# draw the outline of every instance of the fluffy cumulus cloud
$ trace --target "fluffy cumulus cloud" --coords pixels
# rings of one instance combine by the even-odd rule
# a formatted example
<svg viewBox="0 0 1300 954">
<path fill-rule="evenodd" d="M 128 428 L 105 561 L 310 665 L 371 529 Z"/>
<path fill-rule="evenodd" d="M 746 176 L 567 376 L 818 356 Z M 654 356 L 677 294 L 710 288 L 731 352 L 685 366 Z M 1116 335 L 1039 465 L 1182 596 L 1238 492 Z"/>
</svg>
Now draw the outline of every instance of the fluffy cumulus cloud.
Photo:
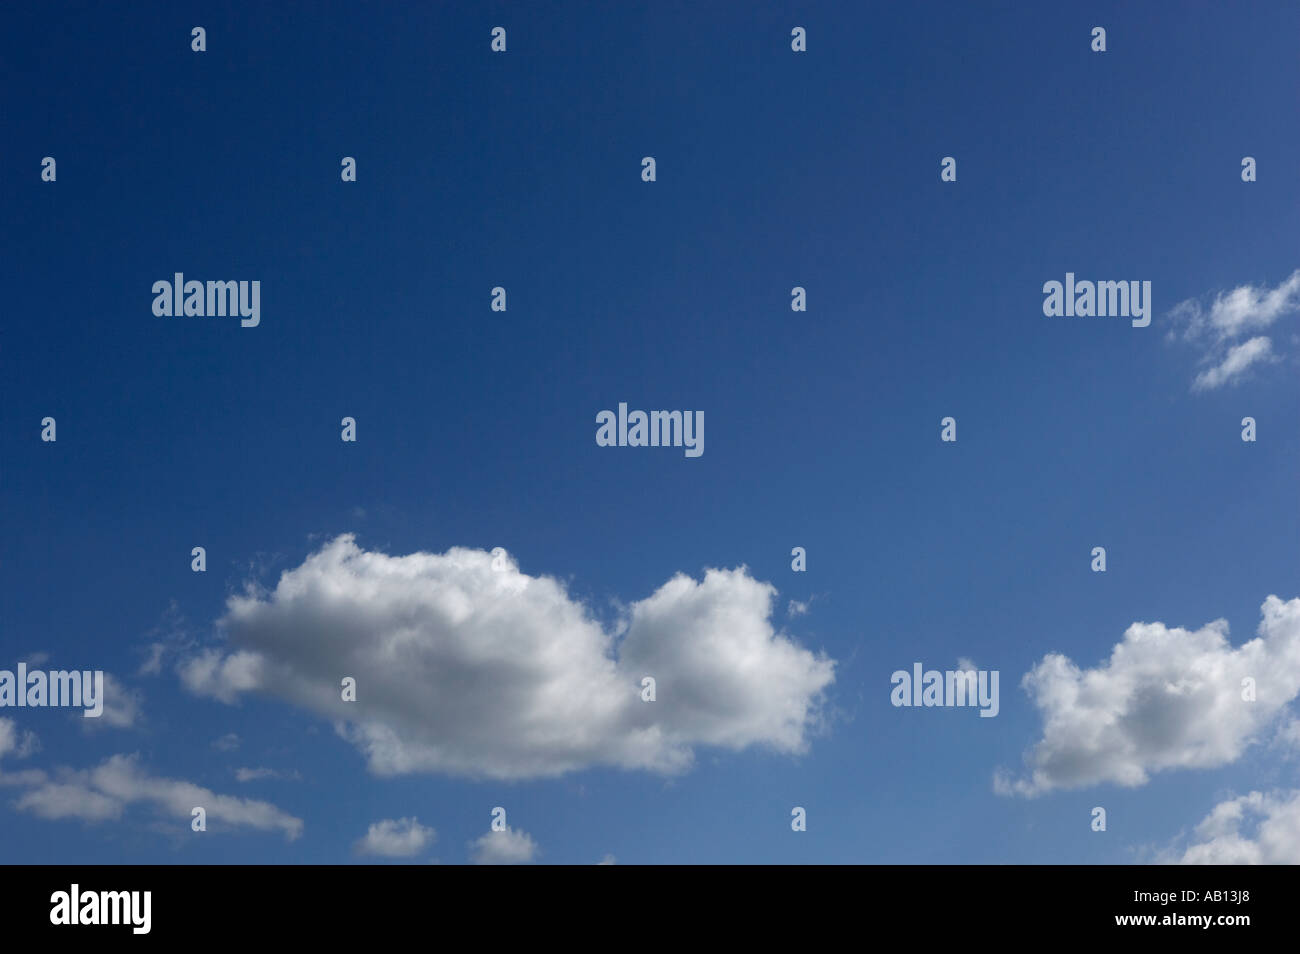
<svg viewBox="0 0 1300 954">
<path fill-rule="evenodd" d="M 1218 804 L 1196 828 L 1194 841 L 1177 860 L 1184 864 L 1300 864 L 1300 789 L 1284 793 L 1265 794 L 1257 791 Z"/>
<path fill-rule="evenodd" d="M 1048 654 L 1021 682 L 1043 716 L 1043 736 L 1027 754 L 1028 777 L 1015 778 L 998 772 L 994 787 L 1002 794 L 1036 795 L 1057 788 L 1074 788 L 1108 782 L 1130 787 L 1144 784 L 1153 772 L 1181 768 L 1210 768 L 1231 763 L 1280 716 L 1300 690 L 1300 598 L 1285 602 L 1272 595 L 1262 605 L 1257 637 L 1236 648 L 1229 643 L 1227 622 L 1220 619 L 1194 631 L 1152 623 L 1133 623 L 1104 665 L 1083 670 L 1062 654 Z M 1244 698 L 1246 679 L 1254 680 L 1254 701 Z"/>
<path fill-rule="evenodd" d="M 1207 304 L 1195 299 L 1188 299 L 1175 306 L 1169 314 L 1173 324 L 1169 337 L 1183 339 L 1199 348 L 1201 369 L 1193 379 L 1192 389 L 1197 391 L 1212 390 L 1241 380 L 1250 369 L 1277 359 L 1272 337 L 1258 333 L 1270 328 L 1283 318 L 1300 312 L 1300 269 L 1274 287 L 1243 285 L 1217 295 Z"/>
<path fill-rule="evenodd" d="M 22 789 L 13 804 L 16 809 L 49 820 L 73 819 L 91 823 L 120 819 L 128 806 L 138 805 L 156 817 L 173 820 L 188 829 L 195 806 L 205 808 L 209 830 L 244 828 L 282 833 L 289 841 L 299 837 L 303 828 L 302 821 L 265 802 L 222 795 L 190 782 L 150 775 L 134 755 L 114 755 L 91 770 L 60 768 L 51 773 L 38 769 L 18 773 L 0 772 L 0 785 Z M 0 720 L 0 756 L 20 754 L 22 736 L 17 733 L 11 720 Z"/>
<path fill-rule="evenodd" d="M 500 831 L 490 831 L 474 841 L 470 843 L 469 852 L 471 862 L 480 865 L 528 864 L 538 856 L 538 847 L 535 841 L 526 833 L 508 827 Z"/>
<path fill-rule="evenodd" d="M 383 857 L 409 857 L 419 853 L 434 842 L 437 834 L 433 828 L 420 825 L 415 817 L 404 817 L 396 820 L 388 819 L 371 824 L 365 836 L 357 842 L 355 847 L 358 853 Z"/>
<path fill-rule="evenodd" d="M 701 581 L 680 574 L 629 608 L 613 633 L 552 577 L 526 575 L 507 559 L 494 566 L 491 553 L 470 549 L 392 556 L 359 548 L 352 535 L 342 535 L 281 576 L 273 591 L 251 591 L 231 599 L 221 623 L 231 645 L 194 654 L 180 663 L 180 677 L 190 690 L 231 703 L 251 691 L 277 696 L 334 720 L 339 732 L 362 751 L 376 775 L 429 772 L 504 779 L 553 776 L 597 764 L 670 773 L 689 767 L 697 744 L 739 749 L 758 744 L 783 753 L 801 753 L 823 718 L 824 692 L 834 679 L 834 662 L 775 630 L 771 621 L 775 589 L 740 570 L 708 570 Z M 345 676 L 356 679 L 356 702 L 343 702 L 340 687 Z M 655 679 L 655 702 L 642 701 L 642 679 Z"/>
</svg>

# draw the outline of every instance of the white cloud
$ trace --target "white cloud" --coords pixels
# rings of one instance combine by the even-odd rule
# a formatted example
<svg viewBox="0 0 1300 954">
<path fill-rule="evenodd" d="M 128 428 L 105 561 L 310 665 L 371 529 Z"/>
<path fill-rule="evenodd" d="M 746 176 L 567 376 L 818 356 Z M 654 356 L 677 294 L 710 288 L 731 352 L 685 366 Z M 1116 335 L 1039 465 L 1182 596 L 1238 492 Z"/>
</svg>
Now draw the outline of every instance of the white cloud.
<svg viewBox="0 0 1300 954">
<path fill-rule="evenodd" d="M 158 675 L 162 672 L 165 660 L 173 657 L 180 652 L 194 648 L 198 643 L 189 633 L 189 627 L 177 601 L 173 599 L 161 615 L 159 621 L 145 636 L 151 641 L 139 651 L 145 654 L 145 659 L 137 671 L 137 675 Z"/>
<path fill-rule="evenodd" d="M 384 820 L 371 824 L 366 835 L 356 843 L 357 853 L 388 857 L 407 857 L 417 854 L 433 843 L 437 835 L 433 828 L 420 825 L 415 817 L 404 818 L 393 820 Z"/>
<path fill-rule="evenodd" d="M 617 865 L 616 857 L 612 854 L 607 853 L 600 862 L 596 863 L 599 865 Z"/>
<path fill-rule="evenodd" d="M 0 758 L 11 756 L 21 759 L 25 758 L 39 750 L 39 741 L 36 735 L 29 730 L 19 731 L 15 721 L 4 717 L 0 722 Z"/>
<path fill-rule="evenodd" d="M 289 840 L 299 837 L 304 823 L 265 802 L 220 795 L 189 782 L 148 775 L 138 764 L 138 756 L 114 755 L 92 770 L 77 770 L 65 767 L 57 769 L 52 777 L 39 768 L 18 773 L 0 772 L 0 785 L 25 789 L 13 804 L 16 809 L 47 819 L 74 819 L 94 823 L 120 818 L 127 807 L 139 803 L 163 818 L 182 819 L 187 829 L 193 807 L 204 807 L 209 820 L 237 827 L 282 831 Z M 0 719 L 0 758 L 7 756 L 23 757 L 38 748 L 34 734 L 20 733 L 12 719 Z"/>
<path fill-rule="evenodd" d="M 25 793 L 14 805 L 19 811 L 26 811 L 46 819 L 65 819 L 72 818 L 93 823 L 116 819 L 120 817 L 125 807 L 123 802 L 80 784 L 47 782 Z"/>
<path fill-rule="evenodd" d="M 803 601 L 790 600 L 787 609 L 787 615 L 792 618 L 807 614 L 809 610 L 809 602 Z"/>
<path fill-rule="evenodd" d="M 490 831 L 470 844 L 470 858 L 473 863 L 479 865 L 493 865 L 524 864 L 532 862 L 538 854 L 538 845 L 527 833 L 508 828 L 501 831 Z"/>
<path fill-rule="evenodd" d="M 1259 336 L 1229 348 L 1221 362 L 1198 374 L 1193 383 L 1193 390 L 1211 390 L 1240 379 L 1252 365 L 1269 360 L 1272 354 L 1272 344 L 1270 338 Z"/>
<path fill-rule="evenodd" d="M 1222 339 L 1234 338 L 1253 331 L 1269 327 L 1281 317 L 1300 311 L 1300 270 L 1296 270 L 1292 275 L 1275 287 L 1243 285 L 1217 296 L 1208 311 L 1198 312 L 1190 330 L 1194 333 L 1207 333 Z"/>
<path fill-rule="evenodd" d="M 241 743 L 240 737 L 235 733 L 231 732 L 224 735 L 211 743 L 212 747 L 220 751 L 234 751 L 238 749 Z"/>
<path fill-rule="evenodd" d="M 137 690 L 127 688 L 111 674 L 105 672 L 103 685 L 104 697 L 103 709 L 99 717 L 87 720 L 78 713 L 77 720 L 87 731 L 102 727 L 123 728 L 132 728 L 140 718 L 143 704 L 143 693 Z"/>
<path fill-rule="evenodd" d="M 138 669 L 138 675 L 159 675 L 162 667 L 162 660 L 167 648 L 166 644 L 154 642 L 147 647 L 148 656 Z"/>
<path fill-rule="evenodd" d="M 834 661 L 799 646 L 770 623 L 775 587 L 752 579 L 745 570 L 708 570 L 701 582 L 680 574 L 628 609 L 619 636 L 607 629 L 553 577 L 524 575 L 513 563 L 494 571 L 489 552 L 455 547 L 444 554 L 418 553 L 397 557 L 358 548 L 352 535 L 342 535 L 281 576 L 274 590 L 232 597 L 221 624 L 229 633 L 233 651 L 208 650 L 181 663 L 180 676 L 191 691 L 231 702 L 249 690 L 274 695 L 333 719 L 340 733 L 362 750 L 376 775 L 429 772 L 504 779 L 552 776 L 598 764 L 672 773 L 689 767 L 696 744 L 738 749 L 760 744 L 786 754 L 806 751 L 809 736 L 822 725 L 823 692 L 834 680 Z M 357 702 L 342 702 L 339 683 L 346 675 L 357 679 Z M 642 702 L 639 685 L 646 674 L 656 679 L 657 702 Z"/>
<path fill-rule="evenodd" d="M 1198 841 L 1187 848 L 1179 860 L 1184 864 L 1300 864 L 1300 789 L 1285 793 L 1266 794 L 1254 791 L 1245 796 L 1220 803 L 1197 827 L 1195 834 Z"/>
<path fill-rule="evenodd" d="M 1074 788 L 1108 782 L 1129 787 L 1145 784 L 1150 773 L 1177 768 L 1210 768 L 1234 762 L 1265 727 L 1272 723 L 1300 691 L 1300 598 L 1285 602 L 1272 595 L 1262 604 L 1258 637 L 1234 649 L 1228 641 L 1227 621 L 1217 620 L 1195 631 L 1167 627 L 1162 623 L 1133 623 L 1102 666 L 1083 671 L 1064 655 L 1049 654 L 1021 680 L 1044 718 L 1043 738 L 1025 755 L 1031 776 L 1017 780 L 999 771 L 994 780 L 998 793 L 1033 796 L 1057 788 Z M 1255 679 L 1255 701 L 1243 700 L 1243 678 Z"/>
<path fill-rule="evenodd" d="M 1180 338 L 1202 349 L 1200 364 L 1208 366 L 1194 377 L 1192 388 L 1197 391 L 1211 390 L 1239 380 L 1249 368 L 1274 358 L 1272 338 L 1254 333 L 1270 327 L 1283 317 L 1300 312 L 1300 269 L 1275 287 L 1244 285 L 1217 295 L 1207 308 L 1195 299 L 1188 299 L 1176 305 L 1168 314 L 1175 326 L 1170 332 L 1170 338 Z"/>
<path fill-rule="evenodd" d="M 10 756 L 20 759 L 26 758 L 40 749 L 40 741 L 32 731 L 20 731 L 14 719 L 0 718 L 0 760 Z M 47 781 L 46 773 L 38 769 L 15 772 L 0 771 L 0 786 L 19 787 L 41 784 Z"/>
<path fill-rule="evenodd" d="M 239 652 L 224 656 L 218 651 L 209 649 L 187 659 L 179 668 L 182 680 L 189 689 L 201 695 L 210 695 L 224 702 L 233 703 L 239 693 L 257 688 L 265 683 L 265 676 L 262 670 L 262 658 L 255 653 Z"/>
<path fill-rule="evenodd" d="M 1282 749 L 1286 756 L 1293 757 L 1300 754 L 1300 719 L 1293 717 L 1280 726 L 1273 740 L 1274 744 Z"/>
<path fill-rule="evenodd" d="M 301 776 L 297 771 L 285 771 L 262 767 L 255 768 L 241 767 L 235 770 L 236 781 L 243 782 L 255 781 L 265 779 L 288 780 L 300 780 Z"/>
<path fill-rule="evenodd" d="M 127 806 L 140 804 L 162 817 L 180 821 L 188 828 L 193 807 L 205 808 L 209 830 L 215 830 L 224 825 L 282 832 L 289 841 L 298 838 L 303 828 L 302 821 L 265 802 L 217 794 L 193 783 L 150 775 L 140 767 L 135 755 L 114 755 L 92 770 L 59 769 L 54 781 L 42 780 L 32 786 L 16 801 L 15 808 L 48 819 L 77 819 L 90 822 L 119 818 Z"/>
</svg>

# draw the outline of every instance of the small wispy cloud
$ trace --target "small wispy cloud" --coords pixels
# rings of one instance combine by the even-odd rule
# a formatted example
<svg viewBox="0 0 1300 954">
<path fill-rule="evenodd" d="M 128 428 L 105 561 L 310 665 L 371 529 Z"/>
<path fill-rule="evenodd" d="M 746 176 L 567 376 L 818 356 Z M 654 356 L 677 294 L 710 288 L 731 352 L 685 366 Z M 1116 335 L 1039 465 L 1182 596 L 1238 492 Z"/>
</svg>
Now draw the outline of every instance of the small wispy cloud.
<svg viewBox="0 0 1300 954">
<path fill-rule="evenodd" d="M 167 657 L 191 648 L 196 644 L 189 632 L 190 628 L 177 602 L 173 599 L 161 615 L 159 621 L 145 636 L 150 641 L 144 646 L 137 649 L 145 658 L 137 671 L 137 675 L 160 675 Z"/>
<path fill-rule="evenodd" d="M 251 768 L 247 767 L 240 767 L 235 770 L 236 781 L 247 782 L 267 779 L 295 781 L 302 779 L 300 775 L 296 770 L 287 771 L 271 769 L 266 767 Z"/>
<path fill-rule="evenodd" d="M 28 730 L 19 730 L 13 719 L 0 719 L 0 757 L 10 756 L 21 759 L 29 756 L 39 750 L 40 744 L 36 734 Z"/>
<path fill-rule="evenodd" d="M 164 831 L 188 829 L 195 807 L 202 807 L 210 830 L 250 828 L 256 830 L 278 832 L 291 842 L 301 835 L 304 822 L 267 802 L 224 795 L 187 781 L 152 775 L 141 765 L 138 755 L 113 755 L 92 769 L 55 768 L 51 774 L 39 769 L 0 774 L 0 784 L 25 790 L 13 803 L 15 810 L 48 820 L 75 820 L 90 824 L 119 820 L 132 806 L 142 808 Z M 27 742 L 10 720 L 0 720 L 0 756 L 19 755 Z"/>
<path fill-rule="evenodd" d="M 146 658 L 139 668 L 137 675 L 160 675 L 162 668 L 162 660 L 167 648 L 165 644 L 156 642 L 149 645 L 146 649 Z"/>
<path fill-rule="evenodd" d="M 1273 355 L 1271 338 L 1259 336 L 1238 345 L 1231 347 L 1219 363 L 1198 374 L 1193 382 L 1192 388 L 1196 391 L 1211 390 L 1240 379 L 1250 367 L 1256 364 L 1269 361 Z"/>
<path fill-rule="evenodd" d="M 101 717 L 94 719 L 77 719 L 87 732 L 102 728 L 112 728 L 127 729 L 135 727 L 142 718 L 144 696 L 140 690 L 128 688 L 109 673 L 104 673 L 104 702 Z"/>
<path fill-rule="evenodd" d="M 1198 363 L 1202 368 L 1192 380 L 1192 391 L 1208 391 L 1239 382 L 1253 368 L 1280 360 L 1272 337 L 1259 333 L 1274 326 L 1281 319 L 1300 312 L 1300 268 L 1286 279 L 1274 287 L 1246 284 L 1216 295 L 1207 303 L 1202 299 L 1187 299 L 1177 304 L 1168 314 L 1172 324 L 1167 338 L 1187 342 L 1202 351 Z"/>
</svg>

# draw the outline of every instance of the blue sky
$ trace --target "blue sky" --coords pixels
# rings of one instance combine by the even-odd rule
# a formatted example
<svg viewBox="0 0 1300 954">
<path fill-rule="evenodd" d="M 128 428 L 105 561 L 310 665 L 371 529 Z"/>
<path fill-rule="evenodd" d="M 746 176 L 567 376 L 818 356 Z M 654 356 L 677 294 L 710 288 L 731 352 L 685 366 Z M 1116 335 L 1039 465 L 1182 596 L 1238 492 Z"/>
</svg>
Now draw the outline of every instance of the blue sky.
<svg viewBox="0 0 1300 954">
<path fill-rule="evenodd" d="M 1300 10 L 1283 4 L 794 4 L 323 4 L 295 7 L 148 4 L 7 8 L 3 14 L 6 315 L 0 340 L 2 669 L 43 653 L 51 668 L 105 669 L 135 701 L 134 711 L 89 730 L 78 712 L 10 709 L 12 750 L 0 757 L 0 822 L 7 860 L 73 863 L 320 863 L 385 859 L 356 850 L 371 824 L 413 817 L 437 832 L 402 861 L 464 863 L 500 805 L 542 862 L 1121 863 L 1182 856 L 1215 806 L 1260 791 L 1283 819 L 1298 784 L 1289 710 L 1300 683 L 1300 632 L 1279 623 L 1270 694 L 1239 720 L 1218 714 L 1152 741 L 1140 706 L 1185 676 L 1195 701 L 1221 700 L 1267 597 L 1300 598 L 1296 357 L 1300 140 L 1294 43 Z M 221 699 L 194 678 L 194 663 L 249 648 L 221 618 L 250 581 L 269 589 L 340 535 L 391 558 L 503 547 L 527 578 L 553 577 L 615 643 L 628 609 L 676 577 L 723 567 L 775 588 L 768 640 L 835 663 L 794 743 L 711 744 L 707 713 L 681 738 L 692 764 L 672 772 L 593 759 L 555 777 L 494 778 L 436 768 L 382 775 L 327 716 L 273 682 Z M 1028 778 L 1025 756 L 1047 729 L 1021 678 L 1052 652 L 1096 669 L 1136 621 L 1195 631 L 1220 618 L 1231 626 L 1227 650 L 1178 639 L 1100 709 L 1149 743 L 1141 785 L 1094 777 L 1029 796 L 995 792 L 995 772 Z M 960 657 L 1001 674 L 1001 712 L 891 706 L 890 675 L 915 663 L 952 670 Z M 595 414 L 618 406 L 704 411 L 705 452 L 595 445 Z M 193 279 L 261 281 L 261 322 L 153 315 L 151 285 L 180 271 Z M 1152 282 L 1153 320 L 1045 318 L 1042 285 L 1065 277 Z M 163 798 L 164 778 L 244 801 L 201 835 Z M 140 791 L 110 817 L 92 817 L 93 768 L 125 755 Z M 1268 335 L 1272 355 L 1216 388 L 1193 388 L 1197 374 L 1250 335 Z M 265 652 L 299 675 L 329 664 L 302 628 Z M 386 721 L 360 686 L 357 717 L 439 741 L 456 728 Z M 233 820 L 254 802 L 301 822 L 301 835 Z M 1195 335 L 1197 315 L 1242 337 Z M 286 777 L 238 781 L 237 768 L 270 768 Z M 941 157 L 957 158 L 957 182 L 940 182 Z M 206 547 L 207 572 L 190 572 L 191 547 Z M 341 157 L 356 157 L 357 182 L 340 181 Z M 807 288 L 807 312 L 791 312 L 791 287 Z M 507 28 L 507 52 L 489 50 L 493 26 Z M 1089 570 L 1093 546 L 1107 548 L 1107 572 Z M 790 50 L 792 27 L 806 27 L 808 52 Z M 489 309 L 492 287 L 507 288 L 508 311 Z M 1241 157 L 1256 157 L 1258 181 L 1242 182 Z M 959 440 L 941 442 L 939 420 L 952 415 Z M 340 441 L 342 417 L 356 418 L 358 441 Z M 791 807 L 807 808 L 807 831 L 791 831 Z M 592 718 L 613 751 L 628 739 Z M 807 548 L 807 572 L 791 571 L 792 547 Z M 657 181 L 641 181 L 641 157 L 656 157 Z M 1107 831 L 1090 830 L 1092 807 L 1106 807 Z M 57 419 L 57 442 L 39 439 L 44 416 Z M 1257 419 L 1258 440 L 1240 440 L 1242 417 Z M 1107 29 L 1107 51 L 1090 50 L 1092 27 Z M 207 29 L 207 51 L 190 50 L 193 26 Z M 40 180 L 44 156 L 57 159 L 57 181 Z"/>
</svg>

